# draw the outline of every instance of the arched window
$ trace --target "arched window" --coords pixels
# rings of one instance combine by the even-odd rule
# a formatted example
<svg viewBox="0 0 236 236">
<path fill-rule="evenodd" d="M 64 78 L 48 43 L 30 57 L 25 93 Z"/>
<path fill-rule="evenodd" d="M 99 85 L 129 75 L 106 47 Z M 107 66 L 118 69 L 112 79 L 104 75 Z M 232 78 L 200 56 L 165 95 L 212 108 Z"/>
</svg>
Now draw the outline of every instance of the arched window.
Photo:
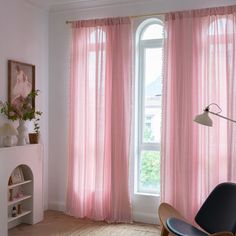
<svg viewBox="0 0 236 236">
<path fill-rule="evenodd" d="M 160 19 L 154 18 L 143 21 L 139 26 L 136 33 L 136 76 L 137 80 L 136 99 L 136 156 L 135 192 L 142 193 L 159 194 L 160 190 L 160 155 L 161 127 L 162 103 L 162 89 L 163 67 L 163 23 Z"/>
<path fill-rule="evenodd" d="M 94 90 L 96 85 L 96 81 L 100 81 L 101 76 L 102 77 L 105 76 L 105 70 L 106 50 L 105 44 L 106 42 L 106 32 L 105 32 L 101 29 L 95 28 L 97 29 L 92 30 L 90 34 L 90 39 L 89 37 L 90 42 L 89 49 L 90 49 L 89 54 L 89 68 L 88 66 L 89 81 L 90 85 L 94 87 Z M 103 80 L 101 80 L 101 81 L 105 81 Z M 101 85 L 104 86 L 104 84 Z M 97 76 L 98 78 L 95 77 Z"/>
<path fill-rule="evenodd" d="M 208 39 L 205 41 L 209 42 L 209 55 L 208 59 L 209 73 L 208 77 L 209 83 L 210 88 L 214 84 L 218 84 L 217 88 L 217 94 L 219 95 L 222 105 L 222 101 L 227 101 L 228 92 L 227 94 L 228 80 L 224 79 L 226 75 L 233 80 L 233 53 L 234 51 L 233 46 L 235 38 L 234 33 L 233 35 L 234 29 L 234 25 L 232 19 L 228 18 L 225 16 L 213 16 L 211 22 L 208 27 Z M 216 91 L 212 91 L 212 93 L 216 92 Z M 227 105 L 223 106 L 227 108 Z"/>
<path fill-rule="evenodd" d="M 209 35 L 213 36 L 214 35 L 223 35 L 227 34 L 228 35 L 233 34 L 233 24 L 232 20 L 224 18 L 226 17 L 224 16 L 220 17 L 219 16 L 216 20 L 212 21 L 210 25 L 208 31 L 209 29 Z"/>
</svg>

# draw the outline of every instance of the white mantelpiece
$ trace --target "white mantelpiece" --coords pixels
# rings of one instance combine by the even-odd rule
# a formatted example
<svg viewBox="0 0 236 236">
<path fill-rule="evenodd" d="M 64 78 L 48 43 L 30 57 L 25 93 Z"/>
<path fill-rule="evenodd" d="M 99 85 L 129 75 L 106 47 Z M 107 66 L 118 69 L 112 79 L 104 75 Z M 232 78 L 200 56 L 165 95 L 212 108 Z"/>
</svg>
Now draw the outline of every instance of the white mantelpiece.
<svg viewBox="0 0 236 236">
<path fill-rule="evenodd" d="M 40 144 L 34 144 L 32 145 L 18 146 L 6 148 L 0 148 L 0 236 L 8 236 L 8 181 L 11 174 L 14 169 L 18 166 L 22 165 L 26 167 L 31 170 L 33 178 L 32 179 L 32 212 L 27 218 L 25 223 L 34 224 L 39 222 L 43 220 L 43 197 L 42 180 L 43 146 Z"/>
</svg>

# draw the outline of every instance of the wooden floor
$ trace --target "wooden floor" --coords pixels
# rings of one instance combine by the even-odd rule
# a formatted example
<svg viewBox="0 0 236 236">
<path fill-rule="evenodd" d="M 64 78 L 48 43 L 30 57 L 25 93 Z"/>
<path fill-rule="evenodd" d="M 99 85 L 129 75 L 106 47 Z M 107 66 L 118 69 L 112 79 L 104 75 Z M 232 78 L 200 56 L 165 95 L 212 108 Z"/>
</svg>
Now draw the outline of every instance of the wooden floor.
<svg viewBox="0 0 236 236">
<path fill-rule="evenodd" d="M 135 223 L 133 224 L 109 224 L 102 222 L 95 222 L 88 220 L 84 220 L 76 219 L 72 217 L 62 214 L 64 213 L 53 211 L 45 211 L 44 221 L 38 224 L 34 225 L 21 225 L 9 230 L 8 236 L 159 236 L 160 232 L 158 226 L 154 225 L 140 224 Z"/>
</svg>

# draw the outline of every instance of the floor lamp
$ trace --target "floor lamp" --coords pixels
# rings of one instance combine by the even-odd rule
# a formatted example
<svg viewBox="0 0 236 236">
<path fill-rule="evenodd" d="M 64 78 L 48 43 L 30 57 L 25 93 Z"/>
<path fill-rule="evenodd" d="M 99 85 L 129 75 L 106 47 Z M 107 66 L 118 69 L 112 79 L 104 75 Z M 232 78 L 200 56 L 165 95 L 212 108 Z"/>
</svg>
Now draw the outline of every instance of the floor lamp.
<svg viewBox="0 0 236 236">
<path fill-rule="evenodd" d="M 227 117 L 220 115 L 220 114 L 222 110 L 217 104 L 213 103 L 211 103 L 211 104 L 207 106 L 204 110 L 202 114 L 197 115 L 194 120 L 196 122 L 203 125 L 212 127 L 213 125 L 213 123 L 210 117 L 209 118 L 209 113 L 225 119 L 230 121 L 236 123 L 236 121 Z M 210 106 L 211 106 L 214 105 L 218 107 L 219 111 L 220 112 L 214 112 L 210 111 Z"/>
</svg>

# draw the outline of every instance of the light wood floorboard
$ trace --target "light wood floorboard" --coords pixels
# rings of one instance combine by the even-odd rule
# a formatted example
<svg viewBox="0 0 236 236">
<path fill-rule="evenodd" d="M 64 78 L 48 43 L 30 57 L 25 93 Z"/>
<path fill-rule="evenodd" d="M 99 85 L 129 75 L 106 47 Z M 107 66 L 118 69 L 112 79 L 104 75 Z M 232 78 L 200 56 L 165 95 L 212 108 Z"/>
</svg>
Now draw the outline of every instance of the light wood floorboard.
<svg viewBox="0 0 236 236">
<path fill-rule="evenodd" d="M 27 225 L 23 224 L 16 227 L 10 230 L 8 236 L 160 236 L 160 231 L 157 225 L 140 224 L 136 223 L 130 224 L 109 224 L 102 222 L 95 222 L 88 220 L 75 219 L 74 217 L 67 216 L 61 212 L 53 211 L 46 211 L 43 222 L 33 225 Z"/>
</svg>

